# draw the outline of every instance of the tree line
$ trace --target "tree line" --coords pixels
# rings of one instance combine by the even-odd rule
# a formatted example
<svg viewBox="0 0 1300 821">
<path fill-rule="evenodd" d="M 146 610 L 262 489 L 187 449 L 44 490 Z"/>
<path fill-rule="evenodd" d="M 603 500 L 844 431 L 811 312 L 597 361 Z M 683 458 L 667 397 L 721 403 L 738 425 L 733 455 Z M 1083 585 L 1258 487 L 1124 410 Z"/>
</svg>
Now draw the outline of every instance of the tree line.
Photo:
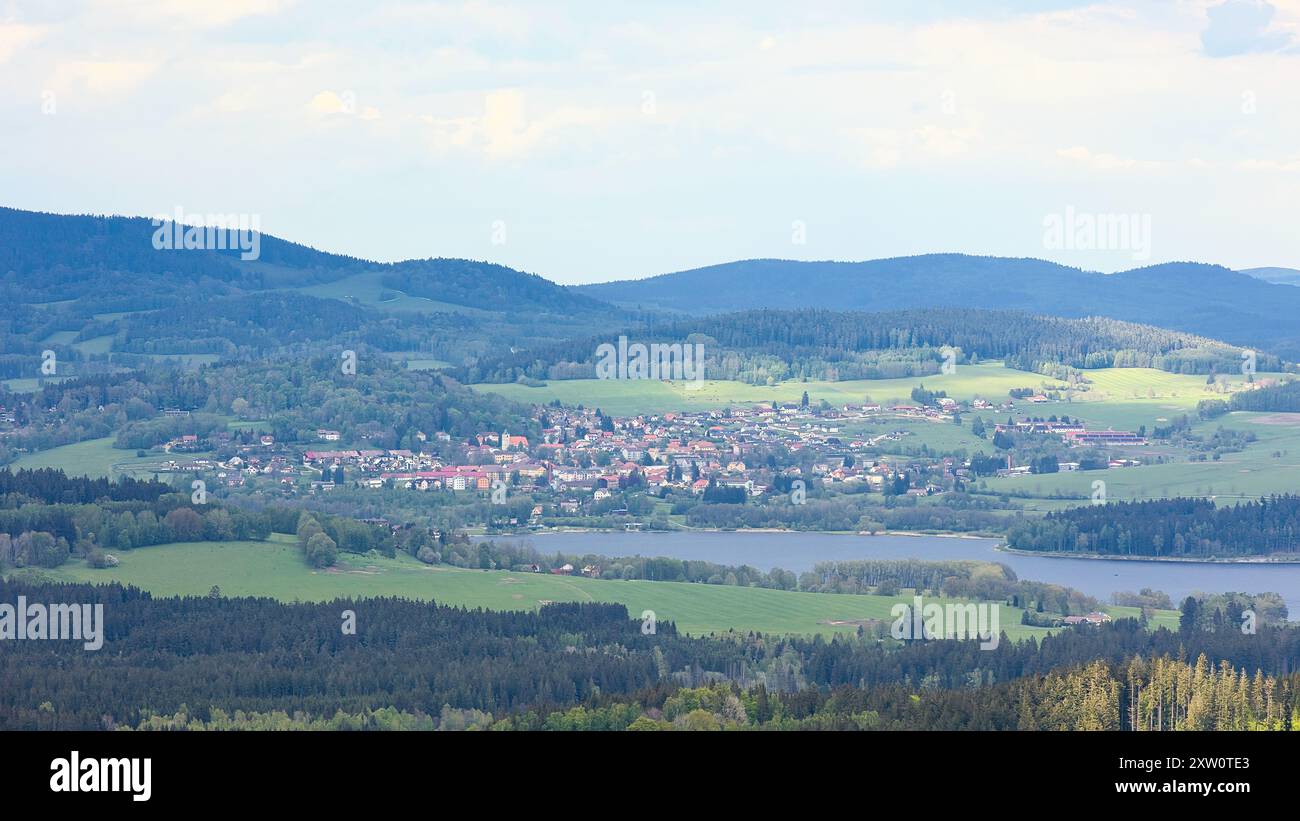
<svg viewBox="0 0 1300 821">
<path fill-rule="evenodd" d="M 102 651 L 88 652 L 75 642 L 11 642 L 0 655 L 0 729 L 88 729 L 134 726 L 187 709 L 190 718 L 206 724 L 237 712 L 369 716 L 382 709 L 440 717 L 444 705 L 538 727 L 552 714 L 580 707 L 589 710 L 632 701 L 661 711 L 672 696 L 683 697 L 681 715 L 696 709 L 682 691 L 716 685 L 770 700 L 779 700 L 788 719 L 804 721 L 834 703 L 846 706 L 827 725 L 848 727 L 844 717 L 877 711 L 881 728 L 1010 729 L 1022 726 L 1024 694 L 1033 701 L 1028 716 L 1038 728 L 1086 728 L 1102 718 L 1119 726 L 1128 714 L 1123 694 L 1109 695 L 1134 658 L 1199 658 L 1276 681 L 1274 721 L 1284 720 L 1296 690 L 1288 683 L 1300 664 L 1300 630 L 1263 625 L 1255 635 L 1244 635 L 1235 624 L 1216 629 L 1149 630 L 1136 619 L 1069 629 L 1037 641 L 1001 641 L 994 650 L 980 650 L 978 641 L 897 641 L 861 631 L 826 638 L 732 633 L 686 638 L 662 618 L 651 635 L 620 605 L 584 603 L 547 605 L 534 612 L 494 612 L 397 599 L 348 599 L 314 603 L 281 603 L 266 598 L 158 597 L 121 585 L 64 585 L 41 583 L 21 573 L 0 582 L 0 601 L 104 603 L 105 641 Z M 342 615 L 350 609 L 356 616 L 356 635 L 341 630 Z M 1077 671 L 1095 662 L 1097 666 L 1081 680 Z M 455 721 L 473 721 L 473 714 L 460 712 Z"/>
<path fill-rule="evenodd" d="M 1293 554 L 1300 550 L 1300 496 L 1288 494 L 1217 507 L 1211 500 L 1188 498 L 1111 502 L 1104 505 L 1081 506 L 1052 512 L 1039 519 L 1019 518 L 1007 530 L 1008 544 L 1017 549 L 1034 551 L 1163 557 L 1227 557 Z"/>
<path fill-rule="evenodd" d="M 644 343 L 703 342 L 709 378 L 755 382 L 767 379 L 865 379 L 937 374 L 951 352 L 958 362 L 971 364 L 984 360 L 1004 360 L 1008 366 L 1038 372 L 1054 365 L 1083 370 L 1110 367 L 1147 367 L 1188 374 L 1230 373 L 1240 369 L 1240 348 L 1183 332 L 1098 317 L 1074 319 L 1036 315 L 1020 311 L 972 309 L 918 309 L 872 313 L 811 309 L 765 310 L 653 322 L 620 331 L 631 340 Z M 522 352 L 483 358 L 454 372 L 463 381 L 511 382 L 523 380 L 594 378 L 596 346 L 612 338 L 573 339 Z M 1278 358 L 1264 353 L 1262 369 L 1281 368 Z"/>
</svg>

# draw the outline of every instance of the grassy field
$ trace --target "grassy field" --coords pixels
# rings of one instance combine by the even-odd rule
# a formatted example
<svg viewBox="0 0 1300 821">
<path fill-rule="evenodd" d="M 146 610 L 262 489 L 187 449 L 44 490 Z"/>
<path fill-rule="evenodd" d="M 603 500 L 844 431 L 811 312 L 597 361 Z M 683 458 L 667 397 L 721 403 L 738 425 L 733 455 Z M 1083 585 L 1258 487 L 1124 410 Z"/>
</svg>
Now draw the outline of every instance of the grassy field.
<svg viewBox="0 0 1300 821">
<path fill-rule="evenodd" d="M 355 274 L 332 282 L 295 289 L 303 293 L 320 298 L 345 300 L 354 299 L 364 305 L 387 311 L 401 313 L 430 313 L 435 312 L 458 313 L 474 316 L 493 316 L 492 312 L 472 307 L 441 302 L 426 298 L 409 296 L 393 289 L 385 288 L 381 283 L 382 273 L 377 271 Z M 398 295 L 394 298 L 386 299 L 380 298 L 386 291 Z"/>
<path fill-rule="evenodd" d="M 431 357 L 429 353 L 416 351 L 406 351 L 402 352 L 388 352 L 384 355 L 399 363 L 405 361 L 408 370 L 438 370 L 449 367 L 453 363 Z"/>
<path fill-rule="evenodd" d="M 164 457 L 157 454 L 139 458 L 134 450 L 112 448 L 114 437 L 106 437 L 58 447 L 23 456 L 11 465 L 11 469 L 52 467 L 60 469 L 71 476 L 89 475 L 93 478 L 119 478 L 128 474 L 140 478 L 152 474 L 154 468 Z M 185 458 L 201 457 L 208 454 L 186 454 Z"/>
<path fill-rule="evenodd" d="M 1214 497 L 1217 502 L 1224 503 L 1276 493 L 1296 492 L 1300 470 L 1300 414 L 1275 414 L 1235 412 L 1218 419 L 1195 424 L 1193 431 L 1205 435 L 1219 427 L 1252 432 L 1258 439 L 1240 452 L 1223 454 L 1219 461 L 1190 462 L 1186 461 L 1098 471 L 1075 472 L 989 479 L 984 484 L 990 492 L 1007 492 L 1040 496 L 1067 494 L 1089 497 L 1092 481 L 1100 479 L 1106 483 L 1106 494 L 1108 499 L 1136 499 L 1181 496 Z"/>
<path fill-rule="evenodd" d="M 697 584 L 639 581 L 612 581 L 542 574 L 470 570 L 423 564 L 401 553 L 396 559 L 341 554 L 340 567 L 317 571 L 306 566 L 293 538 L 279 535 L 267 542 L 195 543 L 164 545 L 120 553 L 121 566 L 98 571 L 76 561 L 49 573 L 59 580 L 101 582 L 116 580 L 161 595 L 204 595 L 215 585 L 228 596 L 266 596 L 286 600 L 319 601 L 342 597 L 396 596 L 498 610 L 532 609 L 551 601 L 595 601 L 623 603 L 635 618 L 648 608 L 658 619 L 675 621 L 681 630 L 697 635 L 733 629 L 771 633 L 826 634 L 857 629 L 853 626 L 829 623 L 869 619 L 891 620 L 890 609 L 896 602 L 911 602 L 910 596 L 891 597 L 808 593 Z M 1000 607 L 1000 626 L 1012 639 L 1046 635 L 1050 630 L 1020 625 L 1021 609 Z M 1162 613 L 1162 623 L 1172 615 Z"/>
<path fill-rule="evenodd" d="M 883 442 L 878 446 L 886 453 L 903 452 L 926 445 L 933 452 L 947 452 L 962 448 L 971 453 L 981 450 L 988 451 L 991 447 L 987 439 L 981 439 L 969 431 L 973 417 L 964 417 L 961 425 L 955 424 L 949 419 L 933 421 L 894 417 L 884 420 L 877 424 L 850 423 L 840 426 L 841 439 L 845 436 L 866 438 L 900 430 L 909 434 L 896 442 Z M 993 416 L 988 416 L 985 420 L 986 424 L 992 425 Z"/>
<path fill-rule="evenodd" d="M 42 341 L 45 344 L 53 344 L 66 345 L 73 342 L 78 335 L 78 331 L 59 331 L 52 334 Z"/>
<path fill-rule="evenodd" d="M 542 388 L 514 384 L 477 384 L 474 389 L 500 394 L 516 401 L 544 404 L 556 399 L 566 404 L 584 404 L 617 415 L 708 409 L 773 402 L 798 402 L 806 390 L 812 402 L 827 401 L 834 405 L 849 403 L 862 404 L 868 397 L 875 402 L 909 401 L 912 388 L 923 383 L 927 388 L 946 391 L 950 397 L 965 399 L 983 397 L 992 401 L 1006 398 L 1009 389 L 1021 387 L 1064 387 L 1061 383 L 1038 374 L 1005 368 L 997 363 L 961 367 L 956 374 L 876 380 L 824 381 L 788 381 L 772 386 L 757 386 L 734 381 L 675 382 L 647 380 L 574 380 L 552 381 Z"/>
<path fill-rule="evenodd" d="M 1006 400 L 1012 388 L 1065 389 L 1065 384 L 1039 374 L 1007 368 L 998 363 L 959 366 L 955 374 L 875 380 L 825 381 L 789 381 L 771 386 L 758 386 L 732 381 L 674 382 L 646 380 L 556 380 L 538 388 L 515 384 L 477 384 L 474 389 L 499 394 L 520 402 L 544 404 L 558 398 L 564 404 L 593 406 L 615 415 L 709 409 L 765 403 L 799 401 L 805 390 L 813 403 L 825 400 L 832 404 L 861 403 L 868 398 L 879 403 L 910 402 L 911 389 L 922 384 L 930 390 L 941 390 L 954 399 L 983 398 L 995 403 Z M 1150 369 L 1109 369 L 1086 371 L 1087 390 L 1073 393 L 1071 400 L 1037 406 L 1019 402 L 1022 412 L 1077 415 L 1098 427 L 1151 425 L 1160 417 L 1193 409 L 1199 400 L 1223 395 L 1207 389 L 1204 376 L 1181 375 Z M 1240 377 L 1229 382 L 1229 390 L 1242 384 Z"/>
<path fill-rule="evenodd" d="M 56 384 L 73 377 L 50 376 L 37 378 L 19 378 L 2 380 L 6 389 L 16 393 L 33 393 L 37 391 L 46 383 Z"/>
<path fill-rule="evenodd" d="M 110 334 L 96 337 L 80 342 L 74 343 L 72 347 L 85 354 L 102 354 L 111 352 L 114 336 Z"/>
</svg>

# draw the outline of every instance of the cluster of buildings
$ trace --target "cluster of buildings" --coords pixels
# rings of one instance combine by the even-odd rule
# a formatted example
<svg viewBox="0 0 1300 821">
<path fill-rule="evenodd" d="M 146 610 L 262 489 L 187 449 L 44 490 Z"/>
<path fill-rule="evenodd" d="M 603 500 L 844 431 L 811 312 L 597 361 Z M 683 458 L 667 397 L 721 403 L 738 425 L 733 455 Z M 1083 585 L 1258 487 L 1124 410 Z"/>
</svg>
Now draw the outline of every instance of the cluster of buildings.
<svg viewBox="0 0 1300 821">
<path fill-rule="evenodd" d="M 1063 623 L 1067 625 L 1075 625 L 1086 624 L 1095 626 L 1112 621 L 1111 616 L 1102 612 L 1095 611 L 1084 615 L 1075 615 L 1067 616 L 1063 619 Z"/>
<path fill-rule="evenodd" d="M 502 483 L 523 490 L 547 489 L 558 494 L 556 512 L 578 514 L 587 501 L 601 501 L 628 487 L 667 488 L 701 495 L 711 486 L 738 489 L 753 497 L 769 491 L 778 476 L 829 485 L 861 483 L 871 490 L 882 490 L 895 470 L 889 463 L 865 456 L 868 451 L 913 435 L 908 431 L 882 428 L 880 433 L 844 434 L 844 429 L 866 420 L 882 426 L 890 416 L 946 421 L 938 409 L 915 406 L 882 407 L 871 404 L 815 411 L 795 405 L 612 418 L 593 410 L 545 409 L 545 427 L 537 441 L 505 431 L 480 433 L 467 442 L 453 444 L 445 432 L 416 438 L 431 445 L 421 450 L 313 448 L 301 451 L 278 444 L 270 436 L 229 449 L 236 454 L 211 465 L 228 485 L 242 484 L 248 476 L 270 477 L 288 485 L 307 479 L 314 491 L 328 491 L 340 483 L 423 491 L 491 491 Z M 798 465 L 772 463 L 766 456 L 779 448 L 797 458 Z M 215 446 L 216 441 L 196 443 L 182 438 L 169 444 L 169 450 L 180 452 L 196 445 Z M 938 483 L 908 489 L 911 493 L 937 493 L 943 489 Z M 940 464 L 952 477 L 964 469 L 949 458 Z M 333 430 L 316 432 L 322 442 L 336 442 Z M 176 462 L 177 471 L 190 464 Z"/>
<path fill-rule="evenodd" d="M 997 432 L 1011 431 L 1021 433 L 1034 433 L 1060 436 L 1064 443 L 1073 446 L 1145 445 L 1147 441 L 1145 437 L 1132 431 L 1100 430 L 1087 430 L 1081 421 L 1060 421 L 1053 418 L 1052 420 L 1029 419 L 1008 423 L 999 423 L 994 427 Z"/>
<path fill-rule="evenodd" d="M 1014 411 L 1014 400 L 995 405 L 979 398 L 967 403 L 938 396 L 929 404 L 853 404 L 812 407 L 805 403 L 759 405 L 753 407 L 611 417 L 589 408 L 539 408 L 540 437 L 485 430 L 464 442 L 444 432 L 414 435 L 419 449 L 339 448 L 343 433 L 325 427 L 314 432 L 323 446 L 304 450 L 279 443 L 270 434 L 233 441 L 230 431 L 215 432 L 206 440 L 187 434 L 168 442 L 165 450 L 180 457 L 163 463 L 162 471 L 212 471 L 224 484 L 237 487 L 253 476 L 278 481 L 288 492 L 300 485 L 325 492 L 344 482 L 366 487 L 449 492 L 491 492 L 505 485 L 525 492 L 546 489 L 556 494 L 556 513 L 577 515 L 590 503 L 609 499 L 621 489 L 671 490 L 701 495 L 716 487 L 756 497 L 801 480 L 806 485 L 860 487 L 868 491 L 928 495 L 942 493 L 974 478 L 963 461 L 935 454 L 907 457 L 882 455 L 882 451 L 898 453 L 919 422 L 952 424 L 954 416 L 968 410 Z M 1047 420 L 1031 418 L 997 424 L 995 430 L 1054 435 L 1070 446 L 1141 445 L 1146 439 L 1129 431 L 1088 431 L 1081 422 L 1053 417 Z M 1002 476 L 1030 471 L 1009 457 Z M 223 460 L 202 458 L 208 449 L 228 456 Z M 1060 470 L 1075 470 L 1079 463 L 1061 462 Z M 1111 467 L 1137 463 L 1118 458 Z"/>
</svg>

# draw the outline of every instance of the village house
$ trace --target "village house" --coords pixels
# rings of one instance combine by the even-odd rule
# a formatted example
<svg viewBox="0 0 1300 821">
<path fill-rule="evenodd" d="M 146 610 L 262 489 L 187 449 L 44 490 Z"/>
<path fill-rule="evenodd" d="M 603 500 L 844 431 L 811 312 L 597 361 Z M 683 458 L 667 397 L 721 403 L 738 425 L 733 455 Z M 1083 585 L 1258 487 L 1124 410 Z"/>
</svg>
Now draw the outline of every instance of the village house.
<svg viewBox="0 0 1300 821">
<path fill-rule="evenodd" d="M 1075 625 L 1082 624 L 1099 625 L 1112 620 L 1108 614 L 1095 611 L 1083 616 L 1067 616 L 1063 619 L 1063 623 L 1067 625 Z"/>
</svg>

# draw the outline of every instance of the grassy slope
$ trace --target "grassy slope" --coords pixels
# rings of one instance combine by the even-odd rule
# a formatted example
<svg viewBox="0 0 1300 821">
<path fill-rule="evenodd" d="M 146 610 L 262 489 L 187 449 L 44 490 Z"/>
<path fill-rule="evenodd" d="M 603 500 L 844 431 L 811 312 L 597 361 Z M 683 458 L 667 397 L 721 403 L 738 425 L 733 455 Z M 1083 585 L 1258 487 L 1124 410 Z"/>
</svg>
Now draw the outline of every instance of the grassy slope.
<svg viewBox="0 0 1300 821">
<path fill-rule="evenodd" d="M 443 312 L 458 313 L 482 317 L 491 316 L 493 312 L 471 307 L 441 302 L 426 298 L 409 296 L 395 289 L 384 288 L 381 281 L 383 275 L 377 271 L 354 274 L 332 282 L 294 289 L 303 293 L 320 298 L 345 300 L 354 299 L 364 305 L 395 313 L 424 313 Z M 380 297 L 387 291 L 394 293 L 396 297 L 385 300 Z"/>
<path fill-rule="evenodd" d="M 735 629 L 777 633 L 831 633 L 855 628 L 820 623 L 830 620 L 890 619 L 890 609 L 896 602 L 911 602 L 908 596 L 891 597 L 807 593 L 696 584 L 638 581 L 613 581 L 500 571 L 480 571 L 425 565 L 403 554 L 395 559 L 343 555 L 340 568 L 318 571 L 306 567 L 292 538 L 278 535 L 268 542 L 167 544 L 118 554 L 123 564 L 112 570 L 94 570 L 77 561 L 51 573 L 58 579 L 99 582 L 117 580 L 162 595 L 203 595 L 217 584 L 224 595 L 270 596 L 284 600 L 328 600 L 338 597 L 399 596 L 488 609 L 531 609 L 546 601 L 605 601 L 625 604 L 634 618 L 648 608 L 693 635 Z M 1000 627 L 1013 639 L 1044 635 L 1050 631 L 1020 625 L 1021 610 L 1002 605 Z M 1164 613 L 1157 623 L 1176 624 L 1176 613 Z M 1133 611 L 1114 607 L 1115 615 L 1133 615 Z"/>
<path fill-rule="evenodd" d="M 1010 388 L 1064 387 L 1063 383 L 1035 373 L 1006 368 L 998 363 L 960 366 L 955 374 L 873 380 L 825 381 L 788 381 L 772 386 L 758 386 L 732 381 L 704 381 L 698 388 L 692 382 L 664 382 L 648 380 L 555 380 L 540 388 L 514 384 L 477 384 L 474 389 L 499 394 L 519 401 L 543 404 L 558 398 L 566 404 L 583 403 L 617 415 L 703 409 L 772 402 L 797 402 L 806 390 L 814 403 L 824 399 L 832 404 L 861 403 L 867 396 L 879 403 L 909 401 L 912 388 L 922 384 L 958 399 L 984 398 L 994 402 L 1004 401 Z M 1073 402 L 1035 406 L 1020 402 L 1022 412 L 1069 413 L 1103 425 L 1149 424 L 1162 415 L 1194 409 L 1198 400 L 1222 395 L 1205 390 L 1205 377 L 1173 374 L 1151 369 L 1111 369 L 1088 370 L 1089 391 L 1077 393 Z"/>
<path fill-rule="evenodd" d="M 987 480 L 988 490 L 1022 492 L 1037 495 L 1060 493 L 1089 496 L 1093 480 L 1105 480 L 1108 499 L 1163 498 L 1173 496 L 1213 496 L 1220 502 L 1232 502 L 1240 498 L 1296 491 L 1300 467 L 1300 414 L 1271 414 L 1235 412 L 1219 419 L 1196 424 L 1194 431 L 1209 435 L 1217 426 L 1253 432 L 1259 440 L 1240 452 L 1224 454 L 1219 461 L 1181 462 L 1159 465 L 1153 464 L 1101 472 L 1077 472 Z"/>
<path fill-rule="evenodd" d="M 521 402 L 546 403 L 558 398 L 566 404 L 582 403 L 616 415 L 706 409 L 773 402 L 798 402 L 805 390 L 814 402 L 824 399 L 833 404 L 862 403 L 867 396 L 878 402 L 897 400 L 910 401 L 910 389 L 923 382 L 929 388 L 946 390 L 950 396 L 961 398 L 985 397 L 991 400 L 1005 397 L 1011 388 L 1061 384 L 1040 375 L 988 364 L 962 367 L 954 375 L 875 380 L 825 381 L 788 381 L 772 386 L 758 386 L 732 381 L 684 382 L 673 383 L 648 380 L 579 380 L 551 381 L 544 387 L 528 387 L 516 384 L 478 384 L 474 389 L 497 393 Z"/>
<path fill-rule="evenodd" d="M 115 337 L 112 334 L 95 337 L 81 342 L 75 343 L 71 346 L 85 354 L 102 354 L 111 352 L 113 342 Z"/>
<path fill-rule="evenodd" d="M 46 383 L 56 384 L 73 377 L 59 376 L 35 377 L 0 380 L 9 391 L 16 393 L 33 393 L 37 391 Z"/>
<path fill-rule="evenodd" d="M 70 476 L 88 475 L 94 478 L 104 477 L 115 478 L 131 475 L 141 478 L 152 473 L 152 468 L 160 461 L 170 457 L 158 454 L 137 458 L 135 450 L 119 449 L 112 446 L 116 438 L 111 436 L 58 447 L 25 455 L 10 465 L 11 469 L 51 467 L 61 469 Z M 208 454 L 185 454 L 170 458 L 187 459 L 204 456 Z"/>
</svg>

